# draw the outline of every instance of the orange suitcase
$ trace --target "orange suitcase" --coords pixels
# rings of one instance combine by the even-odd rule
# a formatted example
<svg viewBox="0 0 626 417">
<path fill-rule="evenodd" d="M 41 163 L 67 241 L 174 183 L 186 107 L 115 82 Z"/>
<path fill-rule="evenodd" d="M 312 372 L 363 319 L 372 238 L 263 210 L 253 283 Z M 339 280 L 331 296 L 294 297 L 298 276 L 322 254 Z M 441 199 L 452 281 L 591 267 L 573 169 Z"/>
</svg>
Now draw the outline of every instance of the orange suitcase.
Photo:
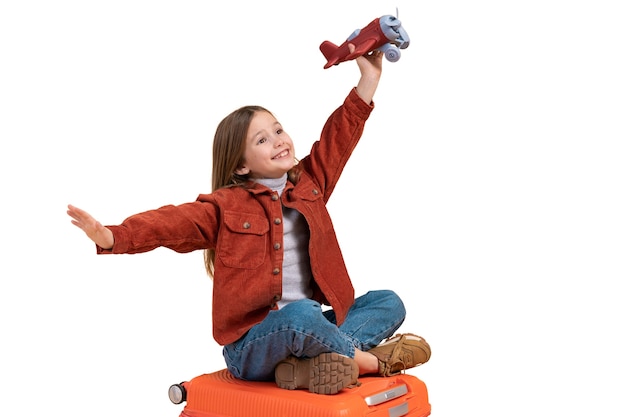
<svg viewBox="0 0 626 417">
<path fill-rule="evenodd" d="M 198 376 L 188 381 L 172 385 L 169 390 L 169 398 L 175 404 L 186 403 L 179 417 L 345 417 L 398 417 L 402 416 L 425 417 L 430 415 L 431 408 L 425 383 L 416 377 L 408 374 L 402 374 L 390 377 L 360 377 L 361 386 L 345 389 L 335 395 L 323 395 L 311 393 L 305 390 L 286 390 L 278 388 L 273 382 L 253 382 L 236 379 L 225 369 L 216 372 Z"/>
</svg>

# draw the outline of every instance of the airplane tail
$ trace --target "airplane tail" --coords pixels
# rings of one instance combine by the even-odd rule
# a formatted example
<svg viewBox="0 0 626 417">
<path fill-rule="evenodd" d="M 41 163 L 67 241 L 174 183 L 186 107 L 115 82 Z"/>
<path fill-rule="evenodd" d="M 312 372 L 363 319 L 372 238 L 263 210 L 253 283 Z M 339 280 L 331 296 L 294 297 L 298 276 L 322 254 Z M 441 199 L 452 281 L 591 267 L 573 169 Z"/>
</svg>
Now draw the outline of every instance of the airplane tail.
<svg viewBox="0 0 626 417">
<path fill-rule="evenodd" d="M 325 66 L 325 68 L 327 68 L 335 64 L 336 59 L 334 59 L 335 62 L 332 62 L 329 60 L 337 50 L 339 47 L 333 43 L 329 41 L 324 41 L 320 46 L 320 50 L 328 62 Z"/>
</svg>

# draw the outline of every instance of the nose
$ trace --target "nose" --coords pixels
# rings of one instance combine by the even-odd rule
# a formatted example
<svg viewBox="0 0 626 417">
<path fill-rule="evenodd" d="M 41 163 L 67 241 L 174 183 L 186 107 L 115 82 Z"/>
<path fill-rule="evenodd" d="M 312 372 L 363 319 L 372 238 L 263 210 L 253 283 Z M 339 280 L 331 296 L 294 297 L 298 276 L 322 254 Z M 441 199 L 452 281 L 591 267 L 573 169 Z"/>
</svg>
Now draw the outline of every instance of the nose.
<svg viewBox="0 0 626 417">
<path fill-rule="evenodd" d="M 273 143 L 275 148 L 277 148 L 283 145 L 284 144 L 284 140 L 279 136 L 274 136 Z"/>
</svg>

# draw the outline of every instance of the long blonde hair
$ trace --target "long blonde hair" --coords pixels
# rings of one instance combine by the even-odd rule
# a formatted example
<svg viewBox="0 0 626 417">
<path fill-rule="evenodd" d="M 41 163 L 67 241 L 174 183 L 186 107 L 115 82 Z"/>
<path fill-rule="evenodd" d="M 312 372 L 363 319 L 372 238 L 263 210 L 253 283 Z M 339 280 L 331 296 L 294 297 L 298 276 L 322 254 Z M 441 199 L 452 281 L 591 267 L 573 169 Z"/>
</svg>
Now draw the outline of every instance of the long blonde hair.
<svg viewBox="0 0 626 417">
<path fill-rule="evenodd" d="M 241 175 L 234 172 L 244 163 L 244 157 L 247 133 L 252 119 L 257 112 L 273 113 L 263 107 L 256 105 L 247 105 L 232 112 L 219 123 L 214 136 L 212 160 L 212 191 L 233 186 L 245 186 L 249 180 L 248 175 Z M 214 277 L 215 249 L 205 249 L 204 254 L 205 269 L 210 277 Z M 300 171 L 297 163 L 288 173 L 290 181 L 296 183 L 299 177 Z"/>
</svg>

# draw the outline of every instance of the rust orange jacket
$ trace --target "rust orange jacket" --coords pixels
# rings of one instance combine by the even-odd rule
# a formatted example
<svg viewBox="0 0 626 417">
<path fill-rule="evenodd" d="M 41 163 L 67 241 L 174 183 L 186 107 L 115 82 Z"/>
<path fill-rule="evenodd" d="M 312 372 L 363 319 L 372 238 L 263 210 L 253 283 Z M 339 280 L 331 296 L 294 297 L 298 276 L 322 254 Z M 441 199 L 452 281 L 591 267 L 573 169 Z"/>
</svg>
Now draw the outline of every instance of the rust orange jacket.
<svg viewBox="0 0 626 417">
<path fill-rule="evenodd" d="M 339 324 L 343 321 L 354 300 L 354 292 L 326 205 L 344 167 L 362 134 L 365 123 L 373 108 L 373 103 L 367 104 L 352 89 L 341 106 L 334 111 L 325 123 L 319 140 L 314 143 L 309 154 L 300 161 L 302 173 L 296 185 L 288 181 L 281 197 L 267 187 L 254 183 L 247 187 L 235 187 L 220 189 L 210 194 L 200 194 L 196 201 L 175 206 L 170 205 L 130 216 L 119 225 L 109 226 L 114 236 L 114 246 L 108 250 L 97 247 L 98 254 L 142 253 L 162 246 L 182 253 L 214 247 L 216 253 L 214 271 L 212 314 L 214 339 L 222 345 L 234 342 L 253 326 L 263 320 L 281 297 L 283 252 L 282 243 L 283 232 L 281 203 L 302 213 L 310 229 L 309 249 L 315 300 L 333 307 Z"/>
</svg>

